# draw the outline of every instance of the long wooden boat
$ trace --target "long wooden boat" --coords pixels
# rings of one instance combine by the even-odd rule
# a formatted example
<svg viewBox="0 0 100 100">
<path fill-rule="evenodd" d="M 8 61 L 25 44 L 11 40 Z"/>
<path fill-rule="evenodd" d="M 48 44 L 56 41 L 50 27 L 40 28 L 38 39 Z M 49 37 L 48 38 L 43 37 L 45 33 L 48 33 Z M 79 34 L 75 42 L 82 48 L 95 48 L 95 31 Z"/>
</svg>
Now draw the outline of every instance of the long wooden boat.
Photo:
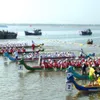
<svg viewBox="0 0 100 100">
<path fill-rule="evenodd" d="M 88 75 L 82 75 L 79 73 L 75 72 L 74 68 L 71 66 L 69 66 L 66 71 L 72 73 L 75 78 L 80 79 L 89 79 Z"/>
<path fill-rule="evenodd" d="M 18 57 L 18 59 L 16 60 L 17 59 L 12 56 L 7 52 L 6 51 L 3 55 L 5 56 L 3 57 L 7 57 L 9 60 L 13 61 L 18 61 L 22 59 L 22 57 Z M 31 58 L 24 58 L 25 61 L 31 61 L 38 60 L 38 58 L 33 58 L 35 59 Z"/>
<path fill-rule="evenodd" d="M 65 57 L 43 57 L 41 58 L 45 60 L 48 59 L 67 59 L 65 58 L 72 59 L 76 59 L 73 57 L 69 57 L 63 56 Z M 6 53 L 5 51 L 4 56 L 8 58 L 12 61 L 15 61 L 15 58 L 11 56 L 7 51 Z M 24 58 L 25 61 L 29 61 L 38 60 L 40 58 L 38 57 L 32 57 L 30 58 Z M 21 58 L 23 57 L 19 58 L 17 59 L 19 60 L 23 59 Z"/>
<path fill-rule="evenodd" d="M 65 60 L 66 59 L 73 60 L 78 59 L 76 60 L 81 59 L 85 57 L 76 57 L 62 56 L 43 56 L 41 53 L 41 55 L 30 57 L 25 57 L 21 56 L 23 57 L 18 57 L 17 61 L 18 60 L 21 60 L 22 58 L 26 61 L 31 61 L 38 60 L 40 56 L 41 57 L 42 57 L 43 60 L 49 60 L 47 59 L 56 60 Z M 12 61 L 16 61 L 13 59 L 16 59 L 12 56 L 7 52 L 6 51 L 3 55 L 8 58 Z M 42 51 L 42 50 L 41 49 L 41 51 Z"/>
<path fill-rule="evenodd" d="M 38 66 L 34 66 L 32 67 L 26 64 L 24 60 L 25 59 L 21 59 L 19 62 L 20 65 L 24 65 L 24 67 L 28 70 L 34 71 L 37 70 L 53 70 L 51 71 L 56 70 L 56 71 L 60 70 L 64 70 L 66 68 L 57 68 L 55 67 L 56 68 L 53 67 L 48 68 L 50 67 L 47 68 L 44 68 L 43 65 L 42 67 L 40 63 Z M 41 63 L 41 58 L 39 62 Z"/>
<path fill-rule="evenodd" d="M 20 54 L 24 54 L 22 53 L 26 54 L 38 52 L 40 52 L 44 51 L 44 47 L 43 49 L 39 49 L 38 51 L 29 50 L 21 51 L 21 50 L 17 53 Z M 13 54 L 13 52 L 7 51 L 9 54 Z M 2 56 L 4 52 L 0 51 L 0 53 Z"/>
<path fill-rule="evenodd" d="M 84 86 L 78 84 L 74 79 L 73 75 L 69 75 L 71 76 L 67 77 L 67 80 L 72 83 L 73 83 L 75 87 L 78 91 L 85 92 L 100 92 L 100 85 L 98 84 L 92 86 L 88 85 Z"/>
<path fill-rule="evenodd" d="M 28 43 L 23 44 L 19 43 L 21 44 L 14 44 L 10 43 L 12 44 L 0 44 L 0 48 L 10 47 L 23 48 L 21 47 L 30 48 L 33 46 L 30 44 L 26 44 Z M 39 47 L 44 45 L 44 43 L 39 44 L 35 45 L 35 47 Z"/>
</svg>

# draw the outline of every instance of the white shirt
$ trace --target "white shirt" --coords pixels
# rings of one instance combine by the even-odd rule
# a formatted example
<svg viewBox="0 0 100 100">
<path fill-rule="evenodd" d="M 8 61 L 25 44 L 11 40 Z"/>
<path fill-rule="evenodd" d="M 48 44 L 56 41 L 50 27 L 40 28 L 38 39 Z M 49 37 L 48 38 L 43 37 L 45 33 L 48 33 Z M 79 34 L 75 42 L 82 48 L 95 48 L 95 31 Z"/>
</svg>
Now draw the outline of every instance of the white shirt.
<svg viewBox="0 0 100 100">
<path fill-rule="evenodd" d="M 16 50 L 14 53 L 15 58 L 16 57 L 18 57 L 18 52 Z"/>
</svg>

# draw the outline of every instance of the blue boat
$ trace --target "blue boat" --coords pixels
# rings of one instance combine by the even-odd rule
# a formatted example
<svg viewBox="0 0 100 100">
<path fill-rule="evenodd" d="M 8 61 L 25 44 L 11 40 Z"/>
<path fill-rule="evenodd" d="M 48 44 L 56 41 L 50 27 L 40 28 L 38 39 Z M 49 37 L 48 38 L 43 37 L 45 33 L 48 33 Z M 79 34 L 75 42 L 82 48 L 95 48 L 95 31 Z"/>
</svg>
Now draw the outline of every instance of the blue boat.
<svg viewBox="0 0 100 100">
<path fill-rule="evenodd" d="M 10 56 L 8 52 L 5 52 L 4 55 L 4 57 L 6 57 L 10 59 L 12 61 L 16 61 L 16 58 L 15 58 L 11 56 Z"/>
<path fill-rule="evenodd" d="M 74 84 L 75 88 L 81 92 L 100 92 L 100 85 L 97 85 L 97 84 L 93 86 L 88 86 L 90 85 L 85 86 L 79 85 L 74 79 L 73 74 L 68 77 L 67 78 L 67 79 L 69 82 Z"/>
</svg>

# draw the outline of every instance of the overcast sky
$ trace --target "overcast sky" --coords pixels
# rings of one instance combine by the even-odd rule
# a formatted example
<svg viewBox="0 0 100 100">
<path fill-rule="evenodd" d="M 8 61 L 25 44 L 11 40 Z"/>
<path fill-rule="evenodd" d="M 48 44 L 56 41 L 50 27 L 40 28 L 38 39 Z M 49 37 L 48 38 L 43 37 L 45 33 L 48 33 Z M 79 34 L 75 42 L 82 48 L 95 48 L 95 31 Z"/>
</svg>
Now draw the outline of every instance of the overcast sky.
<svg viewBox="0 0 100 100">
<path fill-rule="evenodd" d="M 0 23 L 41 23 L 62 24 L 100 24 L 100 0 L 0 0 Z"/>
</svg>

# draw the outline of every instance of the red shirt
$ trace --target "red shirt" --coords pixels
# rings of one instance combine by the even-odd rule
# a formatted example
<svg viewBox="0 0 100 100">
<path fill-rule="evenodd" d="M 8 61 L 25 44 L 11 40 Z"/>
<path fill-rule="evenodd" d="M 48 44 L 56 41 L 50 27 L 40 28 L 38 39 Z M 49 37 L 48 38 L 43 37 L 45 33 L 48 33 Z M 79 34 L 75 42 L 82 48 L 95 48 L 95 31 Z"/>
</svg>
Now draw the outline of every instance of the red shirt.
<svg viewBox="0 0 100 100">
<path fill-rule="evenodd" d="M 12 47 L 10 50 L 10 53 L 13 53 L 14 51 Z"/>
<path fill-rule="evenodd" d="M 35 46 L 36 45 L 32 44 L 32 48 L 34 51 L 35 47 Z"/>
<path fill-rule="evenodd" d="M 25 47 L 24 49 L 23 47 L 22 52 L 26 52 Z"/>
</svg>

